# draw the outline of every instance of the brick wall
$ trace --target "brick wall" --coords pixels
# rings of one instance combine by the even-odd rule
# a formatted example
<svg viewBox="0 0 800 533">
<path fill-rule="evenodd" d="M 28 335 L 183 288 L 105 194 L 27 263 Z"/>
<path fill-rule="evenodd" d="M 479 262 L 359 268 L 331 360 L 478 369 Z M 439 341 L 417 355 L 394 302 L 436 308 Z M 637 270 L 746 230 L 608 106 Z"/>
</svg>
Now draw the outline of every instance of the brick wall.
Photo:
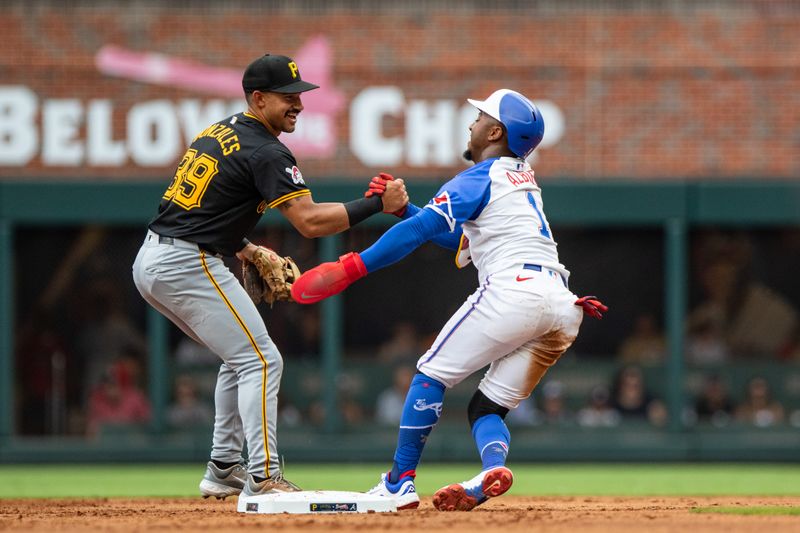
<svg viewBox="0 0 800 533">
<path fill-rule="evenodd" d="M 550 101 L 563 115 L 563 133 L 554 144 L 536 151 L 537 175 L 552 178 L 722 178 L 753 177 L 795 179 L 800 175 L 800 9 L 783 2 L 688 3 L 661 10 L 657 2 L 637 4 L 636 9 L 621 9 L 618 3 L 582 3 L 582 9 L 556 9 L 552 3 L 506 10 L 454 9 L 360 10 L 343 7 L 329 9 L 220 7 L 204 2 L 168 8 L 149 2 L 78 3 L 65 8 L 56 2 L 13 2 L 0 15 L 0 89 L 23 85 L 38 101 L 32 124 L 13 124 L 14 110 L 0 106 L 0 147 L 23 128 L 33 128 L 38 148 L 24 163 L 0 164 L 0 175 L 6 179 L 49 177 L 167 179 L 184 148 L 169 161 L 151 167 L 127 158 L 120 164 L 92 165 L 85 154 L 69 164 L 45 162 L 43 155 L 45 107 L 55 99 L 76 99 L 83 111 L 71 139 L 54 140 L 86 153 L 89 101 L 103 99 L 111 100 L 112 139 L 125 140 L 131 107 L 141 102 L 220 98 L 202 90 L 136 81 L 99 72 L 95 62 L 98 52 L 107 44 L 138 53 L 158 53 L 207 66 L 239 70 L 265 50 L 294 56 L 310 39 L 323 38 L 331 48 L 331 86 L 343 96 L 343 106 L 333 114 L 334 149 L 326 156 L 298 155 L 305 176 L 366 177 L 378 168 L 354 155 L 351 126 L 352 100 L 368 86 L 398 86 L 406 101 L 454 101 L 460 106 L 466 97 L 484 97 L 498 87 L 514 88 L 533 98 Z M 463 162 L 411 164 L 406 156 L 389 169 L 400 175 L 443 178 L 461 170 Z M 402 113 L 383 117 L 381 134 L 403 140 L 407 126 Z M 299 67 L 310 80 L 308 60 Z"/>
</svg>

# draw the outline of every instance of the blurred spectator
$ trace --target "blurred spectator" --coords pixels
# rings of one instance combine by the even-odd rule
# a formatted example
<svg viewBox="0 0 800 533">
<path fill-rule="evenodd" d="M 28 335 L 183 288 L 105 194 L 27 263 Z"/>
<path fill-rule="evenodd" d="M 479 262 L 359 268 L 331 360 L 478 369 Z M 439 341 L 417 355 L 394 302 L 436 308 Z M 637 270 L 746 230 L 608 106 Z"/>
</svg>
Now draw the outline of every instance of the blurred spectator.
<svg viewBox="0 0 800 533">
<path fill-rule="evenodd" d="M 339 406 L 344 423 L 348 426 L 357 426 L 361 424 L 365 421 L 365 414 L 363 406 L 352 396 L 345 394 L 340 397 Z"/>
<path fill-rule="evenodd" d="M 87 289 L 87 297 L 81 309 L 84 314 L 82 328 L 78 333 L 77 350 L 84 362 L 84 390 L 88 393 L 100 382 L 110 365 L 129 353 L 138 358 L 146 353 L 146 341 L 144 336 L 133 324 L 123 307 L 120 294 L 113 281 L 109 279 L 100 279 Z"/>
<path fill-rule="evenodd" d="M 183 385 L 178 383 L 180 376 L 189 376 L 191 381 L 192 394 L 196 396 L 200 404 L 212 410 L 210 419 L 213 423 L 214 411 L 213 397 L 214 398 L 217 377 L 222 361 L 218 356 L 204 345 L 197 342 L 181 332 L 179 340 L 173 351 L 173 368 L 176 377 L 173 383 L 173 401 L 178 402 L 178 388 L 183 389 Z"/>
<path fill-rule="evenodd" d="M 65 340 L 56 330 L 53 314 L 37 308 L 20 329 L 17 337 L 18 345 L 16 352 L 17 388 L 20 410 L 16 418 L 21 434 L 52 434 L 65 432 L 68 397 L 68 388 L 72 382 L 68 378 L 68 370 L 73 371 L 74 362 L 67 348 Z"/>
<path fill-rule="evenodd" d="M 321 400 L 315 400 L 308 407 L 308 418 L 311 424 L 317 427 L 321 427 L 325 425 L 327 415 L 327 411 L 324 402 Z"/>
<path fill-rule="evenodd" d="M 739 304 L 740 308 L 730 328 L 730 344 L 738 356 L 757 357 L 763 355 L 775 357 L 780 355 L 780 350 L 789 343 L 792 333 L 798 323 L 798 315 L 796 311 L 786 300 L 783 296 L 760 284 L 752 283 L 746 290 L 743 301 Z"/>
<path fill-rule="evenodd" d="M 620 359 L 627 364 L 648 364 L 659 363 L 663 361 L 666 353 L 666 345 L 664 337 L 658 327 L 654 316 L 648 312 L 640 315 L 636 318 L 632 334 L 623 341 L 619 349 Z"/>
<path fill-rule="evenodd" d="M 336 383 L 338 399 L 338 411 L 344 426 L 355 426 L 361 424 L 365 420 L 364 408 L 356 399 L 364 391 L 364 381 L 369 377 L 357 371 L 348 371 L 338 374 Z M 313 425 L 324 426 L 329 415 L 325 402 L 321 399 L 309 405 L 309 419 Z"/>
<path fill-rule="evenodd" d="M 151 408 L 146 396 L 136 383 L 138 376 L 138 364 L 134 358 L 126 357 L 108 366 L 106 372 L 99 384 L 94 387 L 89 398 L 87 429 L 88 435 L 95 435 L 105 425 L 118 425 L 139 424 L 149 421 Z"/>
<path fill-rule="evenodd" d="M 720 325 L 716 320 L 702 319 L 698 317 L 690 326 L 687 336 L 686 357 L 691 364 L 702 365 L 718 365 L 727 361 L 730 357 L 730 350 L 726 341 Z"/>
<path fill-rule="evenodd" d="M 611 406 L 620 413 L 623 420 L 645 420 L 656 426 L 663 426 L 667 420 L 667 414 L 663 402 L 652 397 L 645 387 L 644 378 L 640 368 L 633 366 L 628 366 L 621 369 L 615 380 L 612 391 Z"/>
<path fill-rule="evenodd" d="M 541 412 L 536 404 L 536 399 L 532 396 L 520 402 L 516 409 L 510 410 L 505 419 L 508 424 L 515 426 L 534 426 L 542 424 L 543 420 Z"/>
<path fill-rule="evenodd" d="M 800 324 L 795 330 L 786 344 L 779 353 L 779 357 L 782 359 L 792 361 L 800 361 Z"/>
<path fill-rule="evenodd" d="M 281 392 L 278 393 L 278 411 L 279 425 L 283 427 L 294 427 L 299 426 L 302 422 L 302 415 L 299 409 Z"/>
<path fill-rule="evenodd" d="M 386 364 L 407 363 L 414 362 L 421 356 L 419 345 L 420 340 L 415 325 L 408 321 L 399 321 L 392 324 L 392 336 L 380 346 L 378 350 L 378 358 L 382 363 Z"/>
<path fill-rule="evenodd" d="M 715 375 L 710 375 L 705 379 L 704 384 L 695 404 L 695 410 L 698 422 L 703 422 L 710 423 L 716 427 L 723 427 L 729 424 L 733 416 L 734 407 L 726 386 L 720 377 Z"/>
<path fill-rule="evenodd" d="M 700 323 L 705 331 L 720 332 L 733 354 L 738 357 L 758 357 L 762 356 L 777 357 L 790 340 L 798 324 L 798 314 L 786 298 L 751 278 L 749 271 L 752 260 L 752 246 L 748 239 L 734 235 L 713 233 L 698 239 L 697 245 L 701 256 L 698 260 L 699 280 L 704 299 L 691 312 L 689 318 L 689 329 L 695 329 Z"/>
<path fill-rule="evenodd" d="M 190 375 L 182 375 L 175 378 L 174 389 L 174 403 L 167 409 L 167 420 L 170 426 L 177 429 L 182 429 L 207 426 L 211 427 L 213 423 L 214 412 L 209 406 L 198 399 L 196 384 Z"/>
<path fill-rule="evenodd" d="M 380 424 L 391 425 L 393 426 L 399 423 L 403 409 L 407 392 L 414 375 L 415 371 L 414 367 L 406 366 L 397 366 L 393 373 L 393 381 L 391 386 L 380 393 L 377 398 L 375 410 L 375 421 Z"/>
<path fill-rule="evenodd" d="M 577 421 L 580 426 L 587 427 L 614 427 L 620 424 L 621 417 L 620 413 L 611 406 L 609 390 L 604 386 L 595 386 L 590 393 L 589 403 L 584 407 L 580 409 L 577 415 Z"/>
<path fill-rule="evenodd" d="M 341 420 L 345 426 L 356 426 L 361 424 L 365 421 L 364 409 L 349 393 L 341 393 L 338 399 L 338 407 Z M 327 407 L 321 399 L 312 403 L 309 407 L 309 419 L 312 424 L 318 427 L 324 426 L 328 417 Z"/>
<path fill-rule="evenodd" d="M 541 390 L 541 402 L 540 409 L 544 423 L 552 425 L 562 425 L 569 424 L 572 420 L 572 416 L 566 406 L 564 396 L 564 386 L 562 382 L 557 380 L 549 380 L 542 385 Z"/>
<path fill-rule="evenodd" d="M 767 427 L 777 425 L 783 422 L 785 414 L 783 406 L 772 398 L 771 392 L 768 382 L 762 377 L 754 377 L 748 382 L 744 401 L 736 407 L 735 414 L 737 421 L 754 425 L 758 427 Z"/>
</svg>

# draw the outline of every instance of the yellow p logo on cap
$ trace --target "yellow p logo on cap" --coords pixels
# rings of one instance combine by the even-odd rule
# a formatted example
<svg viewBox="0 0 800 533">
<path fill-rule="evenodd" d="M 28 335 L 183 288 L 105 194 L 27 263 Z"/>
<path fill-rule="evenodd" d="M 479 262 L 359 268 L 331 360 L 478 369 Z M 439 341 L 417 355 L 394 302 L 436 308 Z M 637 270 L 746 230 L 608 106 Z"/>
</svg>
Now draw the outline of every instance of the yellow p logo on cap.
<svg viewBox="0 0 800 533">
<path fill-rule="evenodd" d="M 295 62 L 292 61 L 288 63 L 288 67 L 290 68 L 292 75 L 293 78 L 296 78 L 298 75 L 298 68 Z"/>
</svg>

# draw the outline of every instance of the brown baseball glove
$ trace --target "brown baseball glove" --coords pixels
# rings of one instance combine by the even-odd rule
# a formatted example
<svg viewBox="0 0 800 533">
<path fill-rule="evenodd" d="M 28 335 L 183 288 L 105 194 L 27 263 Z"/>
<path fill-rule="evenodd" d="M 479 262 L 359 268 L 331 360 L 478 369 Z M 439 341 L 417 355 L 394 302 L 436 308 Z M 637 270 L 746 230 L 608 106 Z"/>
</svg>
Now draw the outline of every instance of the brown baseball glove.
<svg viewBox="0 0 800 533">
<path fill-rule="evenodd" d="M 276 301 L 293 301 L 291 294 L 291 286 L 301 273 L 295 262 L 289 257 L 281 257 L 274 251 L 268 248 L 259 246 L 253 255 L 252 261 L 244 260 L 242 264 L 242 276 L 244 288 L 255 304 L 265 301 L 271 305 Z"/>
</svg>

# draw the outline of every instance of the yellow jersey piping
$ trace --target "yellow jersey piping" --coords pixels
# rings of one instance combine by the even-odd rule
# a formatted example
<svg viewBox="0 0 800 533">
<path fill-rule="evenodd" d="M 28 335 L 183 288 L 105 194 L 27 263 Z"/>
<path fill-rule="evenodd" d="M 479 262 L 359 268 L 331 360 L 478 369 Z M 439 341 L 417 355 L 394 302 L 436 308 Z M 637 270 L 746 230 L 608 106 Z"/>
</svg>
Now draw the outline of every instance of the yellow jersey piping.
<svg viewBox="0 0 800 533">
<path fill-rule="evenodd" d="M 268 208 L 274 208 L 283 203 L 291 199 L 306 195 L 310 195 L 311 193 L 310 189 L 301 189 L 303 190 L 294 191 L 286 194 L 282 196 L 268 204 Z"/>
<path fill-rule="evenodd" d="M 200 257 L 203 268 L 207 276 L 223 300 L 233 316 L 247 336 L 251 345 L 261 360 L 262 366 L 262 388 L 261 400 L 262 434 L 265 454 L 266 458 L 265 469 L 265 477 L 269 478 L 270 455 L 268 444 L 268 438 L 266 410 L 266 388 L 268 375 L 267 362 L 257 345 L 253 336 L 229 300 L 225 295 L 208 268 L 205 258 L 205 252 L 201 252 Z"/>
</svg>

